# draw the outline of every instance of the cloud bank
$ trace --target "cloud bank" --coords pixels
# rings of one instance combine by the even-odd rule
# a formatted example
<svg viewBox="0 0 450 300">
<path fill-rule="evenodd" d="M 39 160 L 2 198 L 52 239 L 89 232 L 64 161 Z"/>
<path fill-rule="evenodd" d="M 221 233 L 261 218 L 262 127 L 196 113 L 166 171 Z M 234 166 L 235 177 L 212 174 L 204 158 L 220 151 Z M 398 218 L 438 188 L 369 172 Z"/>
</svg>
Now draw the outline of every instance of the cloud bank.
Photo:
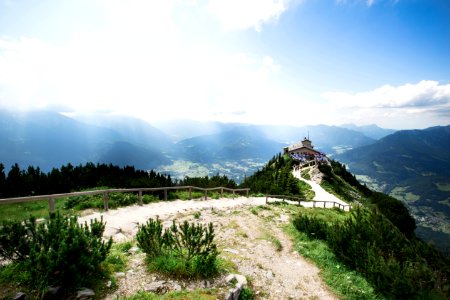
<svg viewBox="0 0 450 300">
<path fill-rule="evenodd" d="M 357 93 L 331 92 L 324 93 L 323 97 L 329 101 L 329 105 L 339 110 L 351 112 L 348 121 L 360 122 L 365 119 L 370 123 L 375 120 L 379 120 L 391 127 L 397 128 L 406 127 L 411 127 L 413 123 L 423 127 L 429 126 L 426 124 L 450 124 L 450 84 L 440 84 L 439 82 L 431 80 L 424 80 L 414 84 L 406 84 L 398 86 L 386 85 L 370 91 Z"/>
</svg>

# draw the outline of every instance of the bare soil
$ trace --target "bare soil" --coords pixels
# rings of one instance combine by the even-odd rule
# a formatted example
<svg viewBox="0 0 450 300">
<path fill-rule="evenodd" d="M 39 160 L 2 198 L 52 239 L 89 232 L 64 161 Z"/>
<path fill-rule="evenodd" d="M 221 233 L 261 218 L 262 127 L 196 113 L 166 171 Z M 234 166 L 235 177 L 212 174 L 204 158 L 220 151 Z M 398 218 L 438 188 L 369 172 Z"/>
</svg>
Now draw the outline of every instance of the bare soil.
<svg viewBox="0 0 450 300">
<path fill-rule="evenodd" d="M 199 222 L 205 224 L 213 222 L 216 235 L 216 242 L 220 251 L 219 257 L 232 262 L 228 268 L 230 273 L 235 272 L 246 276 L 252 288 L 256 294 L 256 299 L 337 299 L 319 277 L 320 270 L 313 264 L 306 260 L 293 250 L 293 244 L 282 228 L 289 222 L 289 208 L 285 206 L 264 206 L 265 198 L 249 198 L 251 199 L 237 201 L 238 206 L 220 205 L 222 199 L 218 200 L 197 201 L 198 204 L 186 204 L 186 208 L 182 208 L 182 203 L 178 203 L 179 207 L 176 211 L 164 207 L 160 207 L 158 216 L 166 226 L 170 225 L 173 219 L 180 221 Z M 225 281 L 225 277 L 228 273 L 218 277 L 206 280 L 188 281 L 182 281 L 165 278 L 158 274 L 147 272 L 144 259 L 146 255 L 139 251 L 131 251 L 127 272 L 118 275 L 118 288 L 105 299 L 114 299 L 135 294 L 140 290 L 144 290 L 154 281 L 166 281 L 170 289 L 192 290 L 198 288 L 213 288 L 218 299 L 223 299 L 230 288 Z M 127 208 L 127 221 L 121 224 L 116 220 L 114 229 L 110 227 L 105 233 L 112 236 L 117 241 L 133 240 L 137 227 L 131 208 Z M 112 212 L 107 213 L 117 216 L 123 213 Z M 170 206 L 173 202 L 158 204 Z M 200 212 L 200 216 L 195 217 L 194 212 Z M 91 215 L 84 218 L 90 219 Z"/>
</svg>

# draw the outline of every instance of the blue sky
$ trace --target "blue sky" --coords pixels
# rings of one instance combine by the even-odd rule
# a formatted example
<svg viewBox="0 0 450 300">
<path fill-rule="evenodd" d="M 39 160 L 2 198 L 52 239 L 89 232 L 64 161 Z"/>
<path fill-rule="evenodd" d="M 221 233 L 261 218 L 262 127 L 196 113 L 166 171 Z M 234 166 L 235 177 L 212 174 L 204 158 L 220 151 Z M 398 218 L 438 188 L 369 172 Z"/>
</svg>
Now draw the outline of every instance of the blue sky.
<svg viewBox="0 0 450 300">
<path fill-rule="evenodd" d="M 162 1 L 126 0 L 0 0 L 0 108 L 27 109 L 46 108 L 74 114 L 95 112 L 132 115 L 152 122 L 172 118 L 289 125 L 354 123 L 360 125 L 375 123 L 381 126 L 400 129 L 425 127 L 450 124 L 450 2 L 446 0 L 223 0 L 197 1 L 168 0 Z"/>
</svg>

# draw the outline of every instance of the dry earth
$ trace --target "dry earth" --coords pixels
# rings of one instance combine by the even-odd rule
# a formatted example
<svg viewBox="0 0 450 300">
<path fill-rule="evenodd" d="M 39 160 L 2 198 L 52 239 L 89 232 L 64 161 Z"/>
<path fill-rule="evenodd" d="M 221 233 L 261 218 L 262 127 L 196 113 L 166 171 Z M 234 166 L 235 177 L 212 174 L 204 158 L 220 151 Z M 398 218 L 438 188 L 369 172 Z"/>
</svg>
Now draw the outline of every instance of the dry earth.
<svg viewBox="0 0 450 300">
<path fill-rule="evenodd" d="M 322 281 L 318 274 L 320 270 L 313 264 L 307 261 L 293 250 L 292 242 L 282 229 L 289 221 L 290 212 L 288 207 L 272 206 L 264 206 L 265 198 L 238 198 L 202 201 L 181 201 L 158 203 L 158 210 L 140 206 L 124 208 L 102 214 L 107 223 L 106 235 L 110 235 L 117 241 L 132 240 L 137 230 L 137 222 L 144 223 L 147 218 L 156 216 L 156 212 L 165 225 L 169 226 L 173 220 L 207 223 L 213 222 L 216 234 L 216 242 L 220 251 L 220 257 L 232 262 L 236 272 L 246 276 L 257 295 L 256 299 L 337 299 Z M 189 282 L 170 280 L 158 274 L 151 274 L 146 271 L 144 261 L 145 255 L 139 251 L 131 251 L 127 272 L 117 274 L 118 278 L 118 289 L 105 298 L 114 299 L 135 294 L 139 291 L 147 289 L 154 282 L 168 280 L 167 288 L 177 290 L 181 289 L 192 290 L 196 288 L 214 288 L 218 299 L 223 299 L 229 290 L 224 278 L 227 274 L 215 279 Z M 89 219 L 98 215 L 94 214 L 81 219 Z M 194 212 L 200 212 L 200 216 L 195 218 Z M 150 216 L 149 211 L 154 211 Z"/>
</svg>

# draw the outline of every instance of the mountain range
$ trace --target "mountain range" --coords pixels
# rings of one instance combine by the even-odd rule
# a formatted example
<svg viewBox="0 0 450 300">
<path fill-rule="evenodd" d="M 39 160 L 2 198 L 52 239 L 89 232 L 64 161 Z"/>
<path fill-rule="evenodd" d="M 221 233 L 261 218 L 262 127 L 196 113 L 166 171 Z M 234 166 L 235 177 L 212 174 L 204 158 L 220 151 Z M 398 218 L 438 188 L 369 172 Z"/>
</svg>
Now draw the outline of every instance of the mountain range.
<svg viewBox="0 0 450 300">
<path fill-rule="evenodd" d="M 405 202 L 418 223 L 418 235 L 442 245 L 446 252 L 450 250 L 450 164 L 450 126 L 440 126 L 419 130 L 404 130 L 396 132 L 383 138 L 372 144 L 353 149 L 337 156 L 337 159 L 347 164 L 352 173 L 357 174 L 357 178 L 368 185 Z"/>
<path fill-rule="evenodd" d="M 104 114 L 86 115 L 64 115 L 49 111 L 36 111 L 21 113 L 2 110 L 0 114 L 0 160 L 7 168 L 16 162 L 24 169 L 29 165 L 39 166 L 44 172 L 68 163 L 76 165 L 88 162 L 112 163 L 120 166 L 131 165 L 141 169 L 155 169 L 159 171 L 171 173 L 174 177 L 181 178 L 188 176 L 220 173 L 240 181 L 245 175 L 249 175 L 274 155 L 281 151 L 284 146 L 297 142 L 305 136 L 310 136 L 318 149 L 332 155 L 357 147 L 374 143 L 375 139 L 366 136 L 358 131 L 340 127 L 323 125 L 296 127 L 288 126 L 266 126 L 235 123 L 203 122 L 187 120 L 176 120 L 151 124 L 136 118 Z"/>
</svg>

